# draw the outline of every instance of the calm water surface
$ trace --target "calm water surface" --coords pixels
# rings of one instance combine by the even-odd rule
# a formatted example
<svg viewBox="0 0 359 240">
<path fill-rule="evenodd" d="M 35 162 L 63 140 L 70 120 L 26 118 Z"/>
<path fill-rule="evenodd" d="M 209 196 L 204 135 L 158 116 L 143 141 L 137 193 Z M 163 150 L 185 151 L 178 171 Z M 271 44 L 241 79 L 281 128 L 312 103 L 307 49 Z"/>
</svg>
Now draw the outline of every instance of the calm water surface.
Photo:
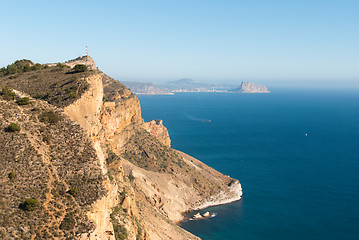
<svg viewBox="0 0 359 240">
<path fill-rule="evenodd" d="M 173 148 L 186 152 L 223 173 L 240 180 L 244 191 L 243 200 L 231 204 L 209 208 L 200 212 L 210 211 L 217 213 L 216 217 L 204 220 L 182 222 L 182 227 L 206 240 L 219 239 L 243 239 L 247 240 L 274 239 L 359 239 L 359 92 L 355 91 L 303 90 L 299 91 L 289 90 L 275 90 L 270 94 L 227 94 L 205 93 L 184 93 L 171 96 L 140 96 L 143 118 L 147 121 L 154 119 L 162 119 L 170 134 Z"/>
</svg>

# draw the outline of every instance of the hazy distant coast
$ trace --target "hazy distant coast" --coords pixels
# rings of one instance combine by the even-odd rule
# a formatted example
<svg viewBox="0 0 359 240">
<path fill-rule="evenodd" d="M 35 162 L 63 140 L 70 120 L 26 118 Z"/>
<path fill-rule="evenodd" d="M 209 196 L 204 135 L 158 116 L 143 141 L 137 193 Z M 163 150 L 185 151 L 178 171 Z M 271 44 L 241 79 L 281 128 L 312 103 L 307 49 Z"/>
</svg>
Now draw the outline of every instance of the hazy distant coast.
<svg viewBox="0 0 359 240">
<path fill-rule="evenodd" d="M 179 92 L 206 92 L 229 93 L 270 93 L 266 86 L 256 84 L 252 82 L 242 82 L 240 86 L 231 84 L 215 84 L 203 83 L 192 80 L 192 79 L 186 78 L 174 81 L 169 81 L 163 84 L 156 85 L 156 84 L 148 82 L 141 82 L 121 81 L 126 87 L 130 88 L 133 93 L 140 95 L 172 95 Z"/>
</svg>

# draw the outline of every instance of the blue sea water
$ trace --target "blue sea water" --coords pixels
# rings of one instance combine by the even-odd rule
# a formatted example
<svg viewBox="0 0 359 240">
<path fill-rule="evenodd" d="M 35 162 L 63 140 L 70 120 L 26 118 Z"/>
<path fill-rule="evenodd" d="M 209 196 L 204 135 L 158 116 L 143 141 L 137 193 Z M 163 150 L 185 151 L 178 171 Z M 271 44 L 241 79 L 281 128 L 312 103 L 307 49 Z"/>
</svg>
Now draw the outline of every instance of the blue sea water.
<svg viewBox="0 0 359 240">
<path fill-rule="evenodd" d="M 144 120 L 162 119 L 170 134 L 173 148 L 186 152 L 223 173 L 240 180 L 244 194 L 242 200 L 230 204 L 212 207 L 201 212 L 209 211 L 217 213 L 216 217 L 203 220 L 188 221 L 181 223 L 182 227 L 206 240 L 218 239 L 222 240 L 229 239 L 257 240 L 264 239 L 359 239 L 359 91 L 354 91 L 274 89 L 271 94 L 182 93 L 171 96 L 139 96 Z"/>
</svg>

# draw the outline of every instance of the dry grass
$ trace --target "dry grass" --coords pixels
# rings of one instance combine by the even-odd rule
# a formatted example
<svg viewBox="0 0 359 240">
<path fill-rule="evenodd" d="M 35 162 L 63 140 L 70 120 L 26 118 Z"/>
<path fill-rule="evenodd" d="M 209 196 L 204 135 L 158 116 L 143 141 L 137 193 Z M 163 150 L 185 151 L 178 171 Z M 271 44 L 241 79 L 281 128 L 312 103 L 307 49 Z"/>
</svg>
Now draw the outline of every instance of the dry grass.
<svg viewBox="0 0 359 240">
<path fill-rule="evenodd" d="M 2 77 L 0 77 L 0 87 L 6 86 L 29 94 L 31 97 L 45 100 L 51 104 L 59 107 L 63 107 L 69 105 L 81 96 L 88 88 L 88 84 L 84 78 L 97 72 L 92 71 L 77 73 L 73 73 L 72 69 L 65 67 L 55 66 L 35 71 L 19 73 L 14 74 Z"/>
<path fill-rule="evenodd" d="M 89 232 L 94 226 L 85 215 L 91 204 L 106 193 L 102 183 L 102 177 L 95 150 L 81 127 L 63 116 L 57 123 L 44 123 L 39 121 L 42 114 L 51 111 L 57 111 L 52 106 L 42 101 L 31 101 L 31 105 L 19 106 L 13 101 L 0 100 L 0 144 L 1 148 L 0 157 L 0 239 L 18 238 L 23 239 L 30 239 L 73 238 L 84 232 Z M 19 208 L 26 200 L 31 198 L 36 199 L 40 204 L 32 211 L 27 211 Z M 20 132 L 9 132 L 3 131 L 11 122 L 15 122 L 22 127 Z M 74 188 L 78 189 L 76 195 L 71 195 L 68 191 Z"/>
</svg>

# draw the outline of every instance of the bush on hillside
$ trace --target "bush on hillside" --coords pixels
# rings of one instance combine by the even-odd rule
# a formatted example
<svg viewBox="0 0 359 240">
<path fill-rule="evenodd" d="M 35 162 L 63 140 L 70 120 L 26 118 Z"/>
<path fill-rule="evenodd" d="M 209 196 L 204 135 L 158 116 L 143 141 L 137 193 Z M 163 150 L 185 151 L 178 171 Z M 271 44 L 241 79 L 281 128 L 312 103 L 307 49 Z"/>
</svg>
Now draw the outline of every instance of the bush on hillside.
<svg viewBox="0 0 359 240">
<path fill-rule="evenodd" d="M 68 193 L 73 196 L 76 196 L 78 192 L 78 188 L 76 186 L 75 188 L 71 188 L 67 193 Z"/>
<path fill-rule="evenodd" d="M 61 230 L 65 230 L 69 231 L 72 230 L 75 226 L 76 225 L 76 221 L 72 215 L 73 214 L 66 214 L 66 215 L 61 223 L 59 227 Z"/>
<path fill-rule="evenodd" d="M 21 98 L 16 101 L 17 104 L 20 105 L 26 105 L 30 104 L 30 100 L 29 97 L 23 97 L 25 98 Z"/>
<path fill-rule="evenodd" d="M 59 62 L 56 66 L 60 68 L 64 68 L 69 67 L 67 65 L 60 63 Z"/>
<path fill-rule="evenodd" d="M 88 71 L 88 67 L 86 65 L 82 64 L 78 64 L 74 66 L 73 69 L 73 73 L 77 73 L 84 72 Z"/>
<path fill-rule="evenodd" d="M 14 93 L 12 88 L 7 87 L 3 87 L 1 92 L 0 95 L 4 98 L 2 99 L 9 100 L 13 100 L 15 98 L 16 94 Z"/>
<path fill-rule="evenodd" d="M 5 130 L 7 132 L 19 132 L 21 129 L 19 125 L 15 123 L 11 123 Z"/>
<path fill-rule="evenodd" d="M 61 119 L 61 117 L 59 115 L 52 111 L 48 111 L 50 112 L 46 112 L 40 115 L 40 122 L 48 123 L 53 124 L 54 124 L 60 121 Z"/>
<path fill-rule="evenodd" d="M 32 211 L 36 209 L 40 206 L 40 204 L 38 200 L 34 198 L 31 198 L 27 199 L 24 203 L 20 204 L 20 208 L 27 211 Z"/>
<path fill-rule="evenodd" d="M 31 61 L 26 59 L 21 59 L 23 60 L 18 60 L 11 64 L 6 67 L 1 68 L 0 71 L 0 77 L 14 74 L 38 70 L 39 70 L 45 67 L 44 66 L 40 64 L 35 64 Z"/>
<path fill-rule="evenodd" d="M 16 176 L 13 170 L 12 172 L 10 172 L 8 176 L 10 180 L 14 179 Z"/>
</svg>

